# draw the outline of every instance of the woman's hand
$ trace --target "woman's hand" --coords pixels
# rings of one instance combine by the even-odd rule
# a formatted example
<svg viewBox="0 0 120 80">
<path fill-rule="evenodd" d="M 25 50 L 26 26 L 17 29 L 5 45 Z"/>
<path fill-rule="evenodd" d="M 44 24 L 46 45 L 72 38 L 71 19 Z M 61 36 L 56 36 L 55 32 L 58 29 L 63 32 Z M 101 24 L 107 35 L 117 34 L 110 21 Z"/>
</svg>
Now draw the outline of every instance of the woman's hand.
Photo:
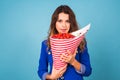
<svg viewBox="0 0 120 80">
<path fill-rule="evenodd" d="M 81 67 L 80 61 L 79 63 L 75 58 L 77 50 L 74 50 L 76 51 L 72 54 L 70 51 L 66 51 L 68 52 L 68 55 L 64 54 L 61 55 L 61 61 L 71 64 L 77 71 L 80 71 Z"/>
<path fill-rule="evenodd" d="M 66 70 L 66 66 L 68 65 L 65 65 L 65 66 L 58 70 L 55 69 L 53 65 L 52 72 L 50 75 L 50 79 L 55 80 L 63 75 Z"/>
<path fill-rule="evenodd" d="M 67 51 L 68 54 L 62 54 L 60 60 L 64 62 L 68 63 L 72 65 L 75 60 L 75 58 L 77 50 L 75 50 L 73 54 L 68 50 Z"/>
</svg>

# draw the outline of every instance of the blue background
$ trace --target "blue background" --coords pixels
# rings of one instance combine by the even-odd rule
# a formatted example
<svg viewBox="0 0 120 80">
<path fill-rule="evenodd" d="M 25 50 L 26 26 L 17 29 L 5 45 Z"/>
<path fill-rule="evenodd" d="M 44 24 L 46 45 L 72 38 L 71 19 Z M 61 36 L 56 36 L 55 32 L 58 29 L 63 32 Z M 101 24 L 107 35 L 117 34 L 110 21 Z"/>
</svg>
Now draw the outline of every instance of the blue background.
<svg viewBox="0 0 120 80">
<path fill-rule="evenodd" d="M 39 80 L 39 78 L 37 74 L 38 64 L 40 52 L 40 45 L 42 40 L 46 39 L 47 34 L 49 27 L 52 13 L 56 8 L 57 7 L 62 4 L 66 4 L 70 6 L 72 8 L 76 15 L 78 23 L 83 27 L 89 23 L 91 23 L 91 28 L 87 34 L 86 37 L 88 43 L 88 47 L 91 60 L 91 64 L 93 69 L 92 75 L 84 79 L 87 80 L 120 80 L 120 74 L 119 76 L 120 68 L 120 38 L 119 33 L 120 35 L 120 5 L 120 1 L 118 0 L 53 0 L 21 0 L 0 0 L 0 80 Z"/>
</svg>

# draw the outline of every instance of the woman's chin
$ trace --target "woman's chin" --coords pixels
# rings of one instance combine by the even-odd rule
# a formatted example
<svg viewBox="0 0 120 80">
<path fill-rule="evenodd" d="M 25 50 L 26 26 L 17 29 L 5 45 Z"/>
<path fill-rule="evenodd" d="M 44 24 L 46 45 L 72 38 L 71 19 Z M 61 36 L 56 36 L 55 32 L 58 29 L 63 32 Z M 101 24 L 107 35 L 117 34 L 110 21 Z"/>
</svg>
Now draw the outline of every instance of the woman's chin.
<svg viewBox="0 0 120 80">
<path fill-rule="evenodd" d="M 67 33 L 69 31 L 65 30 L 61 30 L 60 33 Z"/>
</svg>

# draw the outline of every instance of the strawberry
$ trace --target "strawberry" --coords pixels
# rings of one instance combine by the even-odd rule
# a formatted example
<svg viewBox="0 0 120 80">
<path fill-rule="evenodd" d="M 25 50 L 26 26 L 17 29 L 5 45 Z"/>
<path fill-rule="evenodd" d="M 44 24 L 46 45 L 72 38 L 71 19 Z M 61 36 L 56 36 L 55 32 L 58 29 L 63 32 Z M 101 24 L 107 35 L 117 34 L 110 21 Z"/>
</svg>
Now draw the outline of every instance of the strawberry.
<svg viewBox="0 0 120 80">
<path fill-rule="evenodd" d="M 52 36 L 52 38 L 63 39 L 75 38 L 73 37 L 76 37 L 68 33 L 62 33 L 60 34 L 56 34 Z"/>
</svg>

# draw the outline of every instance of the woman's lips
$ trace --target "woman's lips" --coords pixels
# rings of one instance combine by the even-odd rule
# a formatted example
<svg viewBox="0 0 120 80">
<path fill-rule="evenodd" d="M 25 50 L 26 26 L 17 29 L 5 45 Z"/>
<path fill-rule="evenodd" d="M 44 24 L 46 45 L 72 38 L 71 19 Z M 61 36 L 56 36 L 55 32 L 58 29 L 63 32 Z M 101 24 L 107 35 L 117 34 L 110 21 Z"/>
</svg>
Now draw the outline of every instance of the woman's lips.
<svg viewBox="0 0 120 80">
<path fill-rule="evenodd" d="M 61 32 L 64 33 L 66 32 L 66 29 L 61 29 Z"/>
</svg>

